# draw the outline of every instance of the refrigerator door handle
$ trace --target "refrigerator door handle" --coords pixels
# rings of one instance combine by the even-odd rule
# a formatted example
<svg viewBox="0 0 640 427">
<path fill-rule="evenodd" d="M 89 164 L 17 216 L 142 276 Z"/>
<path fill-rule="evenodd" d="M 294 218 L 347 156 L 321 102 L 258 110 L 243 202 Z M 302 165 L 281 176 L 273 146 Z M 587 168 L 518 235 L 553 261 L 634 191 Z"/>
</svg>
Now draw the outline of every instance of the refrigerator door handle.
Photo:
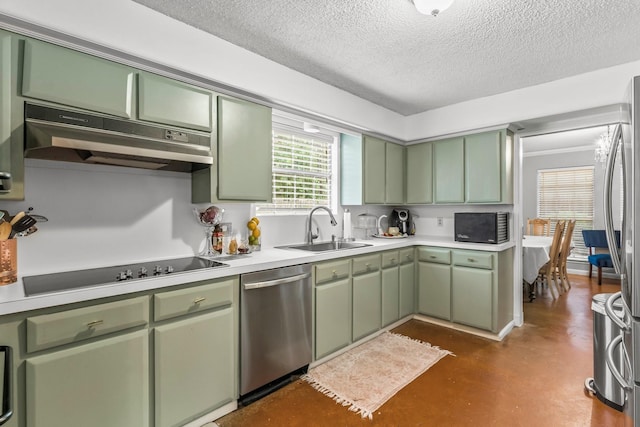
<svg viewBox="0 0 640 427">
<path fill-rule="evenodd" d="M 605 172 L 604 195 L 604 216 L 607 241 L 615 272 L 622 275 L 622 249 L 618 247 L 613 226 L 612 191 L 614 168 L 618 150 L 621 145 L 622 139 L 622 124 L 617 124 L 614 129 L 612 141 L 608 155 Z M 622 165 L 624 177 L 624 160 L 623 158 Z M 624 216 L 624 207 L 621 208 Z"/>
<path fill-rule="evenodd" d="M 614 358 L 613 354 L 616 348 L 622 344 L 623 336 L 619 335 L 611 340 L 606 348 L 606 363 L 612 374 L 621 387 L 626 390 L 632 390 L 634 384 L 630 384 L 627 380 L 626 381 L 615 365 Z M 623 346 L 625 361 L 628 361 L 628 358 Z"/>
<path fill-rule="evenodd" d="M 0 413 L 0 425 L 4 424 L 13 416 L 12 401 L 12 377 L 13 373 L 12 352 L 12 347 L 8 346 L 0 346 L 0 353 L 4 353 L 4 364 L 3 368 L 4 372 L 4 377 L 2 387 L 2 413 Z"/>
<path fill-rule="evenodd" d="M 623 318 L 620 318 L 615 312 L 613 308 L 613 304 L 622 297 L 622 293 L 619 291 L 607 298 L 604 308 L 607 315 L 622 331 L 626 331 L 630 330 L 631 326 L 623 320 L 628 316 L 623 314 Z M 626 309 L 623 309 L 623 313 L 627 314 L 626 313 Z"/>
</svg>

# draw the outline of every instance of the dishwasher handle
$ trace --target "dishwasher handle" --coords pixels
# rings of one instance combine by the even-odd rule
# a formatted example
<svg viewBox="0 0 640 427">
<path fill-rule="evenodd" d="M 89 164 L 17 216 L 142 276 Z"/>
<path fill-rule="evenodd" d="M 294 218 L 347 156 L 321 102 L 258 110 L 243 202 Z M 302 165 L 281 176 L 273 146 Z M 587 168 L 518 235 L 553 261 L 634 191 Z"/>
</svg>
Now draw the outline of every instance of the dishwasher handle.
<svg viewBox="0 0 640 427">
<path fill-rule="evenodd" d="M 6 423 L 13 415 L 11 394 L 12 392 L 12 372 L 13 368 L 12 363 L 12 348 L 9 346 L 0 346 L 0 353 L 4 353 L 4 370 L 2 390 L 2 412 L 0 415 L 0 426 Z"/>
<path fill-rule="evenodd" d="M 310 277 L 311 276 L 310 272 L 297 275 L 273 280 L 264 281 L 249 283 L 245 283 L 243 286 L 245 290 L 249 290 L 281 285 L 296 282 Z"/>
</svg>

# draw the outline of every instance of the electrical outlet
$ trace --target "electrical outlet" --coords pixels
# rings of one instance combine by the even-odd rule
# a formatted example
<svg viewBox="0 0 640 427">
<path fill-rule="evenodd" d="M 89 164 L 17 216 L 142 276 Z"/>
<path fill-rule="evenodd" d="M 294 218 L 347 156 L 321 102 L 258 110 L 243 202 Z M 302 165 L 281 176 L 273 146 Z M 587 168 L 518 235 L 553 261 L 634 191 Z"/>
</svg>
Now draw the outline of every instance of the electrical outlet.
<svg viewBox="0 0 640 427">
<path fill-rule="evenodd" d="M 442 227 L 443 225 L 443 217 L 437 217 L 437 226 Z"/>
</svg>

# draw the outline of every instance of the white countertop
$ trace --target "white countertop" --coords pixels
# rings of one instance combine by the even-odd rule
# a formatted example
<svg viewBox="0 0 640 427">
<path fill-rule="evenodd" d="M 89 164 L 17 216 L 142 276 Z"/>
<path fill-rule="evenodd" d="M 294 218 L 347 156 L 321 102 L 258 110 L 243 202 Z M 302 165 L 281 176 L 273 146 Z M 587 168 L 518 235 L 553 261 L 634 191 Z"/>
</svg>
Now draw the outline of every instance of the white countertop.
<svg viewBox="0 0 640 427">
<path fill-rule="evenodd" d="M 500 244 L 483 244 L 455 242 L 450 237 L 436 236 L 416 236 L 400 239 L 376 239 L 359 241 L 372 245 L 366 247 L 318 253 L 294 249 L 266 248 L 248 255 L 229 260 L 221 259 L 228 267 L 214 268 L 121 282 L 27 297 L 23 294 L 22 277 L 18 276 L 18 282 L 0 287 L 0 315 L 4 315 L 37 309 L 115 296 L 195 282 L 304 263 L 311 263 L 365 254 L 383 250 L 398 249 L 413 246 L 435 246 L 496 252 L 515 246 L 515 242 L 508 242 Z"/>
</svg>

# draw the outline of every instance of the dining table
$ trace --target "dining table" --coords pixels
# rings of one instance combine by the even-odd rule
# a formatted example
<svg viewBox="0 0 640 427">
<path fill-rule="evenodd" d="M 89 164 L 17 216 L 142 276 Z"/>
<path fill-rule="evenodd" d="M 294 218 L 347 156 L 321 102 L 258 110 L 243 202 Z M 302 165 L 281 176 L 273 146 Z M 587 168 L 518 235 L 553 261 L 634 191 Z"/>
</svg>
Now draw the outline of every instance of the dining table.
<svg viewBox="0 0 640 427">
<path fill-rule="evenodd" d="M 540 268 L 546 264 L 550 259 L 549 254 L 553 239 L 551 236 L 546 236 L 524 235 L 522 243 L 523 262 L 522 266 L 523 276 L 523 280 L 527 283 L 529 291 L 529 300 L 532 302 L 535 297 L 534 286 L 532 286 L 538 276 Z"/>
<path fill-rule="evenodd" d="M 539 270 L 543 266 L 550 260 L 549 254 L 553 238 L 550 236 L 544 236 L 524 235 L 522 244 L 523 260 L 523 280 L 529 284 L 532 284 L 537 278 Z"/>
</svg>

